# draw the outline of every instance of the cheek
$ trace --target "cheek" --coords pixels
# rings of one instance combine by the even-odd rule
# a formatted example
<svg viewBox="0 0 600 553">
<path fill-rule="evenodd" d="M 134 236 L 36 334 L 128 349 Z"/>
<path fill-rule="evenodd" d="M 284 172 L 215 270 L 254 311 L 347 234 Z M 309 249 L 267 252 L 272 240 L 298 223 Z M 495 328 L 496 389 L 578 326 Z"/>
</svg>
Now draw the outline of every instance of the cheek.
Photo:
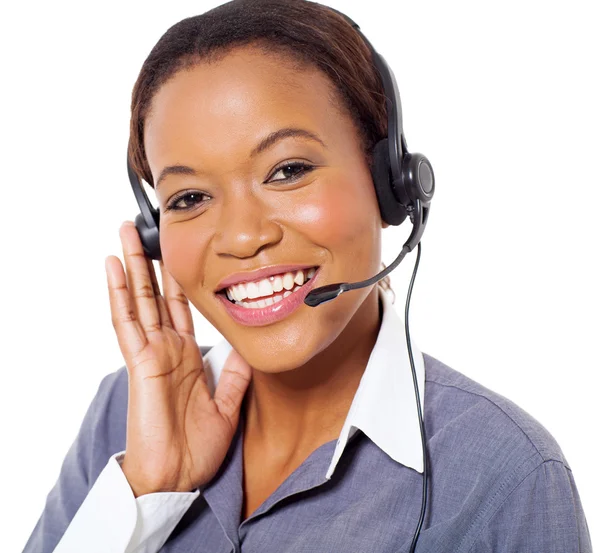
<svg viewBox="0 0 600 553">
<path fill-rule="evenodd" d="M 312 241 L 330 250 L 332 255 L 339 257 L 343 255 L 357 256 L 372 255 L 374 250 L 379 255 L 380 226 L 379 211 L 375 192 L 370 181 L 363 177 L 351 179 L 341 177 L 329 180 L 301 201 L 296 202 L 294 209 L 290 211 L 290 218 L 294 220 L 297 228 L 301 228 Z"/>
<path fill-rule="evenodd" d="M 165 267 L 181 287 L 186 295 L 190 296 L 194 287 L 199 285 L 203 280 L 202 267 L 206 266 L 203 261 L 207 251 L 207 238 L 202 232 L 192 232 L 193 223 L 166 225 L 160 229 L 160 241 L 163 260 Z"/>
</svg>

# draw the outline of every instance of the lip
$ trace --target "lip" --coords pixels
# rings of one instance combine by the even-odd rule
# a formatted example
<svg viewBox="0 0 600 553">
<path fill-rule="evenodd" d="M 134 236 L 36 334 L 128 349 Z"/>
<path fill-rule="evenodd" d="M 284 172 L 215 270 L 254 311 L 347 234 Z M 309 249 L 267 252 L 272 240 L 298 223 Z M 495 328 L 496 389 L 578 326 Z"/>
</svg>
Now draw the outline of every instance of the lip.
<svg viewBox="0 0 600 553">
<path fill-rule="evenodd" d="M 218 293 L 217 296 L 222 303 L 229 314 L 236 322 L 248 326 L 262 326 L 275 323 L 284 319 L 304 304 L 304 299 L 315 286 L 316 279 L 320 272 L 320 267 L 315 273 L 312 278 L 305 283 L 300 289 L 278 302 L 269 306 L 262 308 L 247 308 L 241 307 L 229 301 L 225 293 Z"/>
<path fill-rule="evenodd" d="M 215 292 L 220 292 L 225 288 L 237 283 L 244 282 L 255 281 L 275 275 L 295 271 L 313 268 L 318 266 L 316 265 L 309 265 L 289 264 L 287 265 L 276 265 L 265 267 L 252 271 L 235 273 L 222 280 L 217 286 Z"/>
</svg>

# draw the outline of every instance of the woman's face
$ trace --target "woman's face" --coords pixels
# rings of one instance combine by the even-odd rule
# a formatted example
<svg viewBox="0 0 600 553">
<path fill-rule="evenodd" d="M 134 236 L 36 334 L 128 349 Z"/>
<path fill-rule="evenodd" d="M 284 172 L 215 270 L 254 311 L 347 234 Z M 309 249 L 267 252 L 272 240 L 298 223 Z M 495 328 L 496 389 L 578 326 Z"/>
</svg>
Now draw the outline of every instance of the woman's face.
<svg viewBox="0 0 600 553">
<path fill-rule="evenodd" d="M 372 180 L 358 134 L 350 118 L 336 109 L 327 77 L 316 69 L 295 69 L 288 58 L 266 54 L 251 46 L 236 49 L 217 62 L 202 63 L 181 71 L 163 85 L 155 95 L 145 125 L 144 143 L 160 208 L 160 242 L 164 265 L 196 308 L 256 370 L 279 372 L 300 367 L 339 338 L 353 341 L 377 321 L 362 320 L 360 308 L 367 297 L 377 293 L 374 286 L 348 292 L 334 300 L 313 308 L 303 303 L 280 321 L 254 325 L 243 324 L 234 319 L 217 293 L 220 283 L 231 274 L 280 265 L 299 265 L 319 268 L 314 277 L 314 287 L 332 283 L 359 281 L 373 276 L 379 270 L 382 224 Z M 278 139 L 258 152 L 252 150 L 270 134 L 288 128 L 304 130 L 318 139 L 295 135 Z M 184 166 L 190 169 L 172 170 L 158 182 L 162 172 L 168 166 Z M 288 165 L 300 162 L 312 168 L 302 173 L 301 168 Z M 351 321 L 354 336 L 341 333 Z"/>
</svg>

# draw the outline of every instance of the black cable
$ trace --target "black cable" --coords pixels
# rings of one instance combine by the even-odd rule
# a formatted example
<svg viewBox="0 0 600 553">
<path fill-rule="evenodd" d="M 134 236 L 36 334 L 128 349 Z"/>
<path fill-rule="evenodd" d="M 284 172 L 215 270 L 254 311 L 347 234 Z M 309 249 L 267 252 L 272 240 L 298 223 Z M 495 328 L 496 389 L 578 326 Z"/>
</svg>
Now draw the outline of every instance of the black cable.
<svg viewBox="0 0 600 553">
<path fill-rule="evenodd" d="M 423 419 L 422 415 L 418 385 L 411 344 L 409 329 L 409 309 L 413 286 L 417 271 L 421 254 L 421 243 L 419 240 L 417 251 L 417 255 L 407 295 L 405 311 L 405 330 L 415 392 L 420 428 L 423 457 L 423 481 L 421 511 L 417 527 L 408 553 L 414 553 L 424 518 L 427 500 L 427 456 L 425 436 Z"/>
</svg>

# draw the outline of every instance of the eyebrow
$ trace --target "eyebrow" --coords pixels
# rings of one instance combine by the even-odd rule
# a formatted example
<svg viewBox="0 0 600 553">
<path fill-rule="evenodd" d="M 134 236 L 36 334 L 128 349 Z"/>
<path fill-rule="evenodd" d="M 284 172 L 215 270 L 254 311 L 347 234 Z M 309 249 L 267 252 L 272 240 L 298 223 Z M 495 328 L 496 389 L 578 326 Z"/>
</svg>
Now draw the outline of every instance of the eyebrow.
<svg viewBox="0 0 600 553">
<path fill-rule="evenodd" d="M 305 129 L 300 128 L 286 127 L 273 132 L 260 141 L 258 145 L 250 152 L 250 158 L 253 158 L 272 146 L 277 142 L 286 138 L 293 137 L 299 137 L 309 139 L 320 143 L 324 148 L 328 149 L 327 144 L 314 133 Z M 168 175 L 179 174 L 190 175 L 194 176 L 197 175 L 196 171 L 191 167 L 183 165 L 173 165 L 163 168 L 156 183 L 156 189 Z"/>
</svg>

